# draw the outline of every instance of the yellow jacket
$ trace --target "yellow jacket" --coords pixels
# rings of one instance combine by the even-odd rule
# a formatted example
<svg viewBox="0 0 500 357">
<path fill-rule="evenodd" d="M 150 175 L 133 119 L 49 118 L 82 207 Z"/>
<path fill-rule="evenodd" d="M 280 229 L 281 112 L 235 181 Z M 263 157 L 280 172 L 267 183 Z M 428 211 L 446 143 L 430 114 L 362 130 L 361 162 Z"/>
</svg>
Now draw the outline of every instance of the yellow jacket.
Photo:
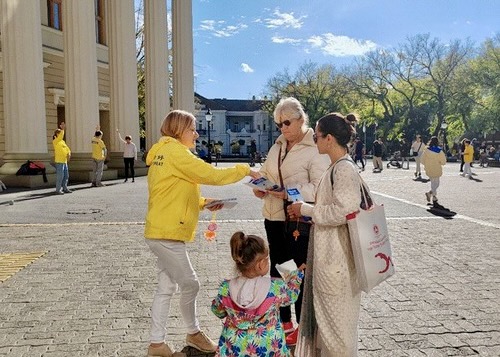
<svg viewBox="0 0 500 357">
<path fill-rule="evenodd" d="M 473 160 L 474 153 L 474 149 L 472 145 L 471 144 L 467 145 L 466 143 L 465 147 L 463 157 L 464 155 L 464 162 L 467 163 L 471 163 Z"/>
<path fill-rule="evenodd" d="M 106 147 L 104 143 L 101 138 L 95 137 L 92 140 L 92 158 L 96 160 L 104 160 L 106 157 L 107 151 Z"/>
<path fill-rule="evenodd" d="M 438 178 L 442 176 L 442 168 L 446 163 L 446 157 L 443 150 L 439 147 L 435 146 L 429 146 L 424 150 L 421 161 L 425 168 L 426 175 L 430 178 Z"/>
<path fill-rule="evenodd" d="M 200 209 L 204 208 L 205 201 L 200 192 L 199 184 L 218 185 L 223 185 L 239 181 L 249 174 L 251 168 L 246 164 L 240 164 L 230 168 L 217 168 L 196 157 L 188 148 L 172 137 L 164 136 L 149 151 L 145 162 L 149 166 L 148 179 L 148 187 L 149 195 L 145 229 L 145 238 L 152 239 L 165 239 L 185 241 L 190 241 L 194 240 Z"/>
<path fill-rule="evenodd" d="M 71 153 L 70 149 L 69 148 L 63 139 L 64 135 L 64 130 L 61 130 L 54 140 L 53 138 L 53 143 L 55 159 L 54 158 L 55 163 L 67 163 L 68 157 Z"/>
</svg>

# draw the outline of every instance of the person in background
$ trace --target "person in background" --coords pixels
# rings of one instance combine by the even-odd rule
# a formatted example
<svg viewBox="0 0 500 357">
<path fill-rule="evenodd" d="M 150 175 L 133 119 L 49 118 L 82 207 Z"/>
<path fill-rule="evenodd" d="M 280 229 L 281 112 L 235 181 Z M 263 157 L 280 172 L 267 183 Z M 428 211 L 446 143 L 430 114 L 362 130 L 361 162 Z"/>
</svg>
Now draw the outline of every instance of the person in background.
<svg viewBox="0 0 500 357">
<path fill-rule="evenodd" d="M 132 182 L 135 182 L 135 174 L 134 165 L 137 160 L 137 149 L 136 145 L 132 142 L 132 138 L 130 135 L 126 135 L 124 140 L 121 136 L 118 128 L 116 130 L 118 134 L 119 140 L 125 144 L 123 155 L 125 171 L 125 178 L 124 182 L 128 182 L 129 172 L 130 171 Z"/>
<path fill-rule="evenodd" d="M 404 170 L 405 168 L 405 162 L 406 164 L 406 169 L 409 169 L 409 162 L 410 146 L 408 142 L 405 138 L 402 138 L 400 142 L 401 160 L 402 160 L 401 165 Z"/>
<path fill-rule="evenodd" d="M 293 259 L 298 267 L 306 262 L 311 223 L 303 220 L 290 220 L 286 213 L 286 207 L 289 203 L 287 189 L 296 188 L 307 202 L 314 202 L 316 189 L 322 175 L 330 163 L 327 155 L 319 155 L 313 137 L 314 131 L 308 127 L 309 119 L 300 102 L 295 98 L 290 97 L 281 99 L 274 110 L 274 122 L 281 131 L 281 134 L 269 151 L 267 158 L 260 170 L 261 174 L 272 182 L 280 186 L 281 190 L 273 191 L 264 191 L 254 190 L 255 196 L 264 200 L 263 208 L 264 224 L 270 249 L 271 269 L 270 273 L 272 277 L 280 277 L 275 265 Z M 287 338 L 287 344 L 296 345 L 298 331 L 294 326 L 292 319 L 291 307 L 287 306 L 280 309 L 280 315 Z M 294 306 L 296 322 L 300 324 L 300 318 L 302 299 L 301 292 Z"/>
<path fill-rule="evenodd" d="M 432 202 L 435 207 L 439 207 L 438 206 L 437 190 L 440 184 L 440 178 L 443 172 L 442 168 L 446 163 L 446 158 L 445 154 L 443 150 L 439 145 L 438 139 L 436 136 L 432 136 L 429 142 L 427 147 L 422 156 L 422 164 L 424 165 L 426 174 L 429 177 L 431 186 L 431 190 L 425 193 L 426 198 L 428 203 Z"/>
<path fill-rule="evenodd" d="M 383 169 L 382 157 L 383 153 L 383 144 L 381 136 L 380 138 L 379 138 L 373 142 L 372 151 L 373 159 L 373 163 L 374 169 L 373 167 L 373 172 L 381 172 Z"/>
<path fill-rule="evenodd" d="M 61 122 L 58 129 L 55 130 L 53 137 L 54 159 L 56 171 L 56 194 L 73 193 L 67 186 L 69 179 L 68 161 L 71 156 L 71 151 L 64 139 L 65 131 L 65 122 Z"/>
<path fill-rule="evenodd" d="M 467 175 L 469 179 L 472 179 L 471 163 L 472 163 L 474 156 L 474 149 L 471 143 L 471 141 L 467 139 L 464 143 L 465 144 L 464 155 L 463 153 L 464 159 L 464 171 L 460 175 L 463 177 Z"/>
<path fill-rule="evenodd" d="M 358 161 L 360 161 L 362 165 L 362 171 L 366 170 L 365 169 L 365 163 L 364 159 L 365 153 L 365 146 L 363 142 L 359 137 L 356 137 L 354 144 L 354 162 L 357 164 Z"/>
<path fill-rule="evenodd" d="M 421 158 L 424 151 L 426 147 L 423 143 L 422 140 L 421 135 L 416 135 L 415 139 L 412 144 L 411 146 L 411 150 L 413 154 L 416 164 L 416 168 L 415 173 L 414 175 L 416 179 L 421 179 Z"/>
<path fill-rule="evenodd" d="M 463 168 L 465 163 L 464 160 L 464 159 L 465 141 L 469 139 L 466 138 L 463 138 L 461 142 L 460 143 L 460 157 L 461 159 L 460 172 L 463 172 Z"/>
<path fill-rule="evenodd" d="M 323 175 L 316 193 L 316 201 L 314 205 L 303 202 L 294 203 L 288 207 L 288 212 L 293 219 L 302 216 L 311 216 L 314 223 L 314 232 L 305 271 L 305 296 L 302 319 L 304 320 L 304 326 L 300 331 L 299 341 L 294 354 L 301 357 L 318 356 L 357 356 L 357 350 L 361 292 L 359 287 L 346 217 L 350 213 L 358 211 L 362 202 L 360 187 L 361 183 L 357 168 L 349 159 L 347 148 L 355 133 L 356 116 L 352 113 L 345 116 L 339 113 L 330 113 L 319 119 L 316 125 L 315 135 L 318 153 L 328 155 L 332 164 Z"/>
<path fill-rule="evenodd" d="M 303 275 L 302 271 L 296 270 L 291 272 L 286 276 L 286 280 L 269 277 L 269 249 L 264 239 L 254 235 L 246 235 L 242 232 L 235 232 L 231 238 L 230 243 L 231 255 L 236 265 L 239 276 L 222 282 L 219 288 L 217 297 L 212 301 L 212 311 L 217 317 L 225 320 L 218 346 L 216 356 L 254 356 L 258 355 L 275 356 L 291 356 L 285 341 L 285 334 L 279 316 L 279 308 L 294 303 L 298 296 Z"/>
<path fill-rule="evenodd" d="M 180 110 L 174 110 L 168 113 L 161 126 L 161 138 L 148 152 L 146 163 L 149 167 L 148 176 L 148 188 L 149 196 L 144 235 L 146 243 L 157 258 L 158 276 L 158 284 L 151 310 L 152 321 L 148 356 L 171 357 L 173 352 L 165 342 L 166 330 L 172 297 L 179 287 L 180 293 L 180 311 L 187 330 L 186 344 L 206 353 L 214 353 L 218 346 L 201 330 L 196 313 L 196 300 L 200 287 L 200 283 L 189 258 L 186 244 L 194 240 L 200 210 L 204 209 L 213 199 L 201 197 L 199 184 L 224 185 L 237 182 L 249 175 L 254 178 L 260 177 L 258 172 L 250 170 L 249 164 L 238 164 L 233 167 L 217 168 L 199 158 L 190 150 L 196 147 L 196 140 L 199 136 L 196 130 L 196 119 L 191 113 Z M 212 211 L 220 209 L 223 205 L 217 205 L 206 208 Z"/>
<path fill-rule="evenodd" d="M 105 160 L 107 155 L 107 149 L 102 139 L 103 133 L 100 129 L 99 124 L 96 128 L 94 137 L 92 140 L 92 151 L 93 171 L 92 182 L 91 187 L 101 187 L 105 186 L 101 181 L 103 173 L 104 165 Z"/>
</svg>

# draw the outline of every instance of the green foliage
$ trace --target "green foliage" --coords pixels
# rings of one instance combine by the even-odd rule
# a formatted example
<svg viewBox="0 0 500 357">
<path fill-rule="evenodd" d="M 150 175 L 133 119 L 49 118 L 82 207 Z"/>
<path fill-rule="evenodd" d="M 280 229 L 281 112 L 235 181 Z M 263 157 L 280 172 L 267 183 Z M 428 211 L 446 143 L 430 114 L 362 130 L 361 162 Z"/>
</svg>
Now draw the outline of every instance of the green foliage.
<svg viewBox="0 0 500 357">
<path fill-rule="evenodd" d="M 447 138 L 449 143 L 459 140 L 466 132 L 475 137 L 500 130 L 500 33 L 484 42 L 478 53 L 471 42 L 452 41 L 446 44 L 425 34 L 408 38 L 406 42 L 391 50 L 376 50 L 365 55 L 352 65 L 339 71 L 332 65 L 320 65 L 310 62 L 303 63 L 293 75 L 286 69 L 268 80 L 265 92 L 272 100 L 267 109 L 271 114 L 280 98 L 291 96 L 297 98 L 303 105 L 311 120 L 311 127 L 323 115 L 329 112 L 338 111 L 344 114 L 355 111 L 360 119 L 360 127 L 364 125 L 372 131 L 376 127 L 376 134 L 391 140 L 405 138 L 410 141 L 417 133 L 427 138 L 433 135 L 442 135 L 441 124 L 447 123 Z"/>
</svg>

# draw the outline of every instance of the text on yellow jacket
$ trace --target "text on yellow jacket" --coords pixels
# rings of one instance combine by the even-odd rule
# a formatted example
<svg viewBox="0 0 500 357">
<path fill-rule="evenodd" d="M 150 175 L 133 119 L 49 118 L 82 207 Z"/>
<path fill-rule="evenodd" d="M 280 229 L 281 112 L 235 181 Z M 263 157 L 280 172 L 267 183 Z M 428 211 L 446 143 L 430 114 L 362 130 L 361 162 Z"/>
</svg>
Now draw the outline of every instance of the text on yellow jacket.
<svg viewBox="0 0 500 357">
<path fill-rule="evenodd" d="M 149 151 L 145 162 L 149 166 L 148 177 L 148 187 L 149 195 L 145 229 L 145 238 L 152 239 L 165 239 L 185 241 L 194 241 L 196 227 L 198 222 L 199 212 L 205 205 L 205 199 L 201 196 L 199 184 L 212 185 L 223 185 L 239 181 L 249 174 L 251 168 L 246 164 L 239 164 L 229 168 L 217 168 L 196 157 L 187 147 L 172 137 L 164 136 Z"/>
<path fill-rule="evenodd" d="M 106 147 L 104 143 L 101 139 L 97 137 L 93 137 L 92 142 L 92 158 L 96 160 L 104 160 L 106 157 L 107 151 Z"/>
</svg>

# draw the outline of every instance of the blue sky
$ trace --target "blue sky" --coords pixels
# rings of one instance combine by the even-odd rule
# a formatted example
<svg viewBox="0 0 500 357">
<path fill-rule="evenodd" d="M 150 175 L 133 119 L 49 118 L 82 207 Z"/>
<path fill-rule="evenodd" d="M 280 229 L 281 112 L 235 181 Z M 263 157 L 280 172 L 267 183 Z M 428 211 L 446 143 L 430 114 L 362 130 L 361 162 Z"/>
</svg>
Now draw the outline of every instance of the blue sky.
<svg viewBox="0 0 500 357">
<path fill-rule="evenodd" d="M 340 67 L 353 61 L 356 57 L 376 48 L 390 49 L 405 41 L 408 36 L 427 33 L 445 43 L 457 39 L 471 39 L 476 45 L 500 31 L 500 0 L 412 0 L 221 0 L 193 0 L 193 18 L 195 91 L 208 98 L 249 99 L 254 95 L 258 98 L 263 95 L 267 80 L 287 68 L 292 74 L 303 62 L 330 63 Z"/>
</svg>

